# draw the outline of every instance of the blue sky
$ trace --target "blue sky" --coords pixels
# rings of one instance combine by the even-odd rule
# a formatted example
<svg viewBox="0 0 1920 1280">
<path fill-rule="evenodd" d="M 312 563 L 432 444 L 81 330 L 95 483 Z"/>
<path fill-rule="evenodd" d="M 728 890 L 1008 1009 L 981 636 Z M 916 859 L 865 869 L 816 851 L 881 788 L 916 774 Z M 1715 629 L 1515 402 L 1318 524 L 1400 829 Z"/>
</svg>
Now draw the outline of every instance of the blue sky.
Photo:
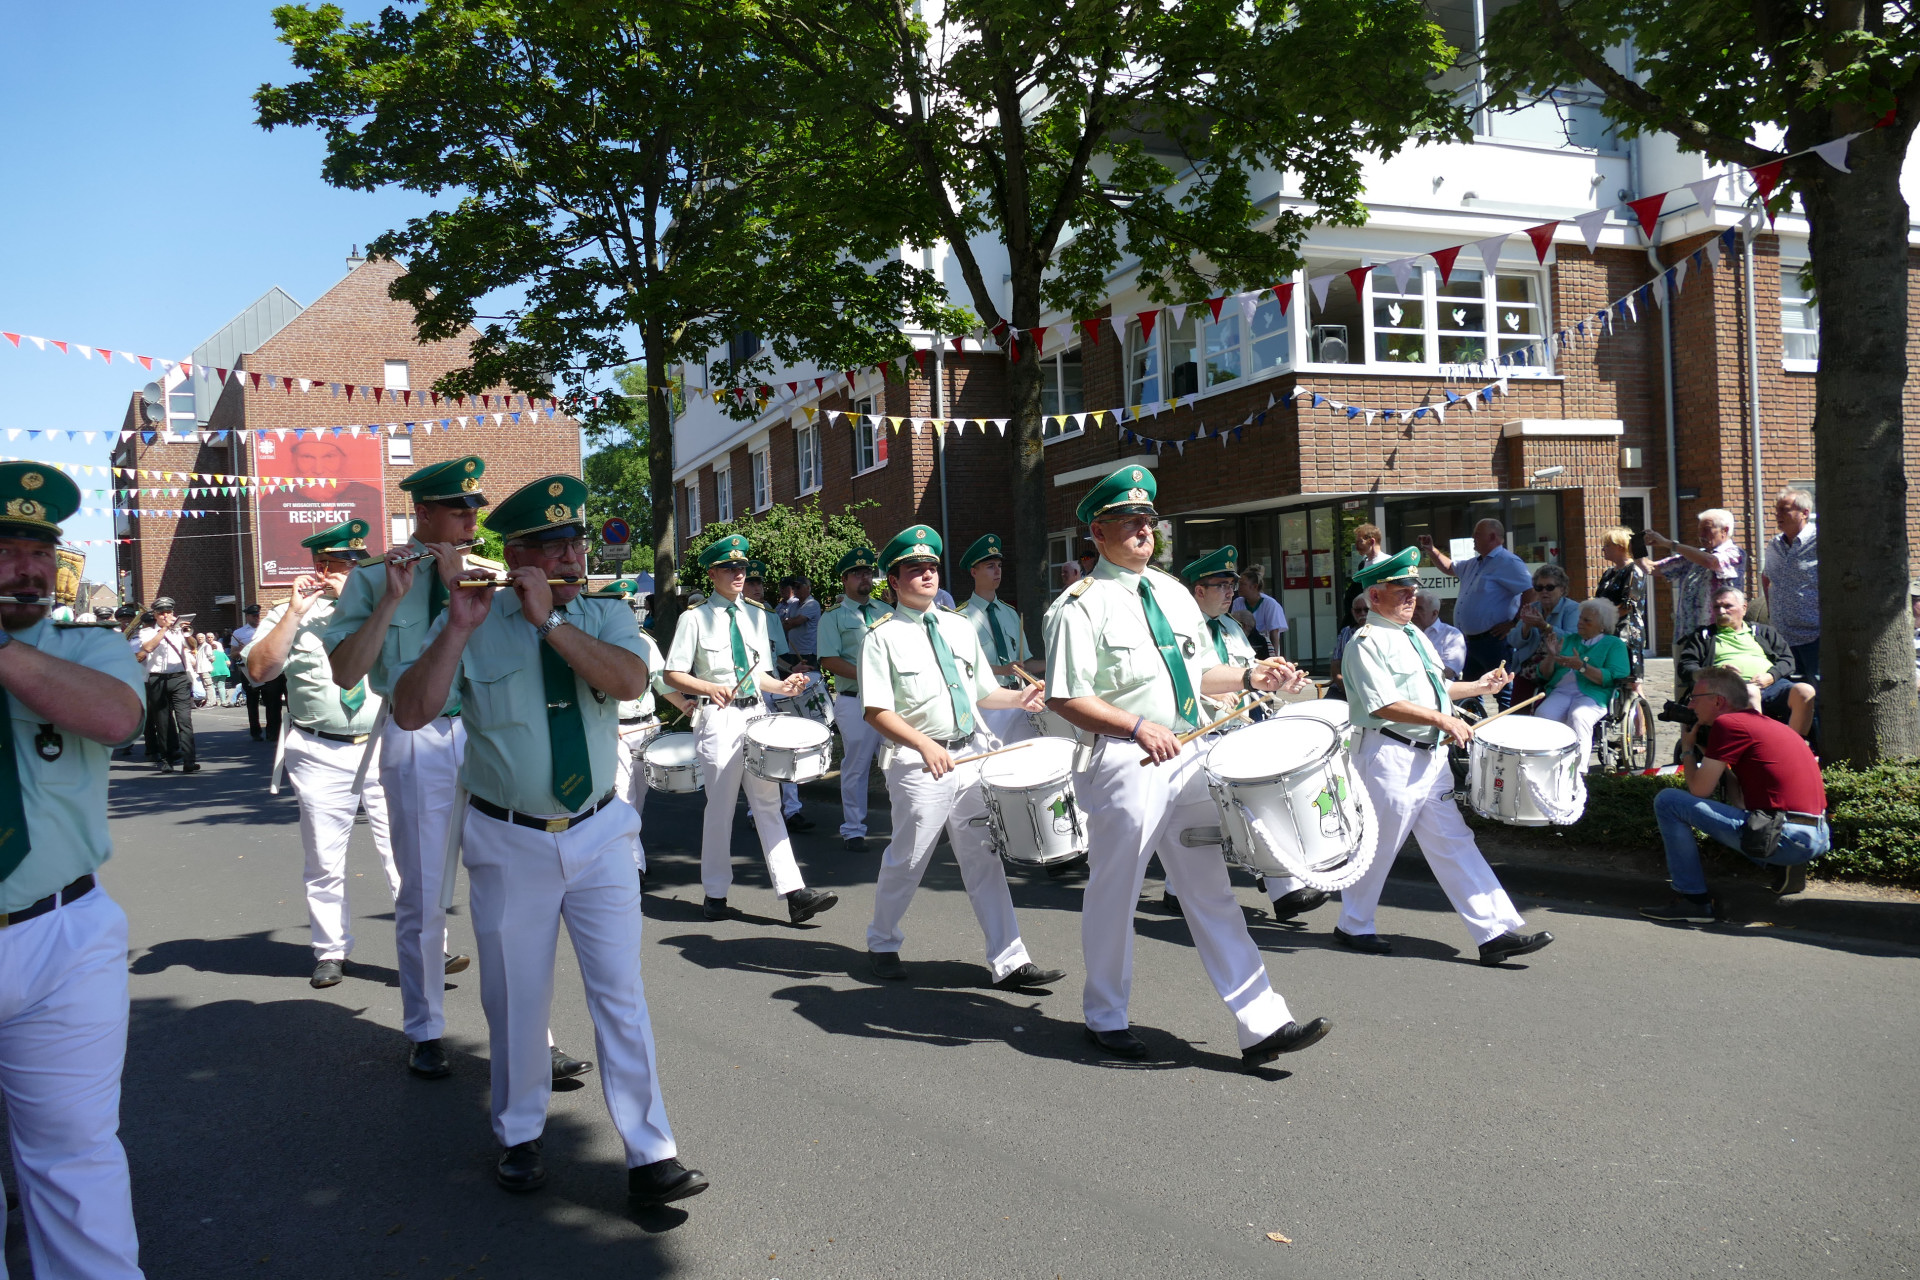
<svg viewBox="0 0 1920 1280">
<path fill-rule="evenodd" d="M 334 190 L 318 176 L 323 147 L 313 130 L 264 132 L 254 124 L 251 95 L 262 82 L 285 82 L 293 72 L 271 23 L 271 4 L 201 0 L 192 4 L 112 1 L 79 5 L 8 5 L 0 9 L 0 47 L 7 50 L 8 75 L 0 78 L 0 158 L 10 182 L 0 205 L 0 328 L 177 360 L 274 284 L 307 305 L 345 274 L 348 249 L 424 210 L 425 198 L 398 189 L 371 194 Z M 0 438 L 0 455 L 105 464 L 111 440 L 29 441 L 24 428 L 113 431 L 121 422 L 128 396 L 150 379 L 140 368 L 0 343 L 0 383 L 18 439 Z M 108 517 L 77 517 L 67 528 L 74 538 L 111 537 Z M 112 547 L 90 548 L 89 576 L 111 582 Z M 352 17 L 373 16 L 379 5 L 350 0 L 343 6 Z"/>
</svg>

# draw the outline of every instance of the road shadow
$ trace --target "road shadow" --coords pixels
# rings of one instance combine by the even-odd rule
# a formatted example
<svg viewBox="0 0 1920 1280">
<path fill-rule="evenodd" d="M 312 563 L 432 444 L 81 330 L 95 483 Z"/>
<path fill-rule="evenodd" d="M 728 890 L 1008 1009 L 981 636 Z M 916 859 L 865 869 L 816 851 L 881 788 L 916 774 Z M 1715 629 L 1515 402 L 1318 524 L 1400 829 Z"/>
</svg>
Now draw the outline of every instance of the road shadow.
<svg viewBox="0 0 1920 1280">
<path fill-rule="evenodd" d="M 311 946 L 272 938 L 273 930 L 259 932 L 217 939 L 181 939 L 165 941 L 145 951 L 130 964 L 130 973 L 143 976 L 161 973 L 178 966 L 213 974 L 275 978 L 308 978 L 316 962 Z M 398 988 L 398 974 L 394 969 L 349 958 L 347 965 L 347 982 L 366 981 Z"/>
<path fill-rule="evenodd" d="M 158 772 L 136 742 L 132 759 L 116 759 L 110 768 L 109 817 L 116 820 L 163 816 L 177 824 L 210 826 L 292 824 L 298 821 L 297 802 L 284 778 L 279 797 L 268 794 L 274 746 L 271 742 L 253 743 L 241 718 L 238 729 L 223 725 L 201 725 L 196 718 L 196 753 L 202 767 L 197 773 Z"/>
<path fill-rule="evenodd" d="M 587 1128 L 563 1115 L 551 1117 L 544 1138 L 550 1181 L 542 1192 L 514 1197 L 493 1185 L 494 1144 L 488 1118 L 489 1069 L 477 1046 L 448 1041 L 454 1076 L 425 1082 L 405 1073 L 405 1037 L 341 1005 L 304 1000 L 188 1006 L 172 1000 L 135 1000 L 132 1010 L 120 1129 L 130 1162 L 143 1268 L 152 1276 L 191 1276 L 204 1280 L 270 1275 L 339 1280 L 389 1275 L 674 1275 L 678 1269 L 661 1233 L 685 1221 L 688 1213 L 671 1207 L 636 1217 L 627 1210 L 624 1159 L 595 1153 Z M 23 1251 L 14 1275 L 29 1275 Z"/>
</svg>

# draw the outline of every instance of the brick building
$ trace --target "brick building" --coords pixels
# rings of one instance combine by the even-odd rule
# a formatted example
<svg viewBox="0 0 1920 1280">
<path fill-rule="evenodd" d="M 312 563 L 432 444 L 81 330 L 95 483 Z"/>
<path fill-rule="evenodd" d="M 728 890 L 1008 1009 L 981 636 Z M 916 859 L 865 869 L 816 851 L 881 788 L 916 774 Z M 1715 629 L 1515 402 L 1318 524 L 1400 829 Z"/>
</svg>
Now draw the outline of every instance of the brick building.
<svg viewBox="0 0 1920 1280">
<path fill-rule="evenodd" d="M 574 420 L 503 392 L 459 407 L 437 399 L 428 390 L 439 377 L 465 364 L 471 334 L 426 345 L 416 340 L 410 307 L 387 296 L 401 268 L 390 262 L 351 260 L 348 275 L 305 309 L 277 290 L 268 292 L 193 354 L 191 376 L 175 369 L 165 383 L 167 427 L 157 431 L 142 421 L 143 395 L 132 394 L 112 465 L 173 476 L 331 477 L 331 482 L 278 493 L 221 494 L 218 482 L 116 478 L 115 485 L 185 487 L 189 495 L 131 498 L 120 505 L 149 511 L 175 507 L 206 512 L 198 517 L 122 514 L 116 535 L 137 539 L 116 549 L 123 583 L 133 599 L 144 602 L 166 594 L 212 629 L 237 625 L 247 603 L 276 604 L 305 563 L 297 538 L 351 514 L 370 520 L 369 548 L 377 552 L 411 533 L 411 505 L 396 481 L 421 465 L 471 453 L 487 459 L 487 490 L 498 497 L 543 474 L 581 471 L 581 434 Z M 291 390 L 275 378 L 299 379 Z"/>
<path fill-rule="evenodd" d="M 934 431 L 881 428 L 831 418 L 834 410 L 903 417 L 931 414 L 932 382 L 910 361 L 906 380 L 842 376 L 805 368 L 774 373 L 768 382 L 798 382 L 752 422 L 734 423 L 695 396 L 676 426 L 675 468 L 680 536 L 726 515 L 817 493 L 829 509 L 872 497 L 859 516 L 876 542 L 913 520 L 935 524 L 955 552 L 988 527 L 1008 537 L 1012 556 L 1064 564 L 1083 537 L 1072 510 L 1090 484 L 1126 459 L 1155 469 L 1175 565 L 1229 541 L 1262 570 L 1289 617 L 1288 656 L 1318 664 L 1332 650 L 1355 524 L 1379 523 L 1394 550 L 1426 533 L 1445 548 L 1487 514 L 1501 518 L 1523 560 L 1564 565 L 1582 598 L 1599 579 L 1601 535 L 1614 525 L 1656 529 L 1692 543 L 1697 513 L 1718 506 L 1732 510 L 1755 596 L 1774 492 L 1787 485 L 1814 489 L 1812 418 L 1819 317 L 1798 276 L 1807 256 L 1805 221 L 1793 212 L 1722 254 L 1723 234 L 1747 221 L 1745 174 L 1725 174 L 1715 203 L 1704 208 L 1683 188 L 1708 172 L 1660 137 L 1625 142 L 1589 126 L 1552 139 L 1485 134 L 1473 143 L 1414 148 L 1369 167 L 1367 226 L 1315 230 L 1284 310 L 1274 293 L 1161 309 L 1118 273 L 1105 313 L 1127 321 L 1090 328 L 1050 314 L 1042 355 L 1047 414 L 1160 404 L 1162 411 L 1120 422 L 1048 421 L 1048 546 L 1025 548 L 1013 541 L 1011 444 L 994 432 L 947 433 L 944 510 Z M 1005 417 L 1005 353 L 969 339 L 962 353 L 943 343 L 945 417 Z M 1634 315 L 1595 329 L 1593 316 L 1681 263 L 1684 287 L 1665 301 L 1639 297 Z M 1456 402 L 1490 380 L 1466 365 L 1535 348 L 1489 401 Z M 1675 189 L 1650 237 L 1618 202 Z M 1489 271 L 1476 251 L 1459 255 L 1444 281 L 1432 252 L 1506 236 Z M 1260 174 L 1253 187 L 1277 207 L 1301 200 L 1284 175 Z M 1563 349 L 1540 351 L 1540 340 L 1585 320 L 1594 331 Z M 1592 251 L 1572 218 L 1611 208 Z M 1654 592 L 1654 634 L 1665 649 L 1670 595 Z M 1553 219 L 1561 224 L 1542 256 L 1525 232 Z M 1456 581 L 1434 569 L 1427 581 L 1450 603 Z M 975 244 L 991 279 L 998 246 Z M 949 257 L 945 273 L 956 298 L 967 298 Z"/>
</svg>

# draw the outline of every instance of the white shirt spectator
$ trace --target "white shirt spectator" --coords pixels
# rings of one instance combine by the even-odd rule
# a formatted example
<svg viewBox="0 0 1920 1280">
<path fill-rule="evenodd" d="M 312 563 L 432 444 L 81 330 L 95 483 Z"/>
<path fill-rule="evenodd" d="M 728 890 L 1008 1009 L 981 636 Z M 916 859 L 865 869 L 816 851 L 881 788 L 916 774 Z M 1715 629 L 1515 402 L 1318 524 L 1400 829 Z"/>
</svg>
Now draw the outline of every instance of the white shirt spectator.
<svg viewBox="0 0 1920 1280">
<path fill-rule="evenodd" d="M 148 676 L 188 671 L 186 642 L 177 630 L 170 629 L 141 663 Z M 135 639 L 130 643 L 135 653 L 155 636 L 158 629 L 153 627 L 140 628 Z"/>
<path fill-rule="evenodd" d="M 1450 678 L 1457 679 L 1465 667 L 1467 649 L 1465 635 L 1461 630 L 1437 618 L 1425 631 Z"/>
<path fill-rule="evenodd" d="M 810 595 L 805 601 L 786 600 L 777 606 L 777 615 L 784 621 L 797 617 L 805 619 L 803 625 L 794 628 L 785 633 L 795 654 L 817 654 L 818 625 L 822 610 L 818 600 Z"/>
<path fill-rule="evenodd" d="M 1250 610 L 1253 621 L 1253 629 L 1264 636 L 1276 632 L 1284 633 L 1290 628 L 1283 607 L 1270 595 L 1263 592 L 1258 601 Z M 1248 603 L 1243 599 L 1235 599 L 1234 610 L 1237 614 L 1249 612 Z"/>
</svg>

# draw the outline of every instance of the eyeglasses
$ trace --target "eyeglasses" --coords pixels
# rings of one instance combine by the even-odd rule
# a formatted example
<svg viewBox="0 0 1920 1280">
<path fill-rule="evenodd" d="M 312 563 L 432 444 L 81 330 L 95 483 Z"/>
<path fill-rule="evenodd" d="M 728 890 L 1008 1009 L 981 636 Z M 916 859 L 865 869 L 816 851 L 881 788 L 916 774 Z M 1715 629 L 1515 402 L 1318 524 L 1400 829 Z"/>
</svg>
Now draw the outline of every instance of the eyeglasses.
<svg viewBox="0 0 1920 1280">
<path fill-rule="evenodd" d="M 583 539 L 573 539 L 539 542 L 518 542 L 513 545 L 518 549 L 532 552 L 546 558 L 556 558 L 565 554 L 584 555 L 587 549 L 587 541 Z"/>
<path fill-rule="evenodd" d="M 1722 698 L 1723 695 L 1707 692 L 1696 692 L 1688 695 L 1686 701 L 1689 703 L 1705 698 Z"/>
<path fill-rule="evenodd" d="M 1534 583 L 1534 589 L 1538 592 L 1544 594 L 1556 593 L 1563 589 L 1556 584 L 1544 583 Z"/>
</svg>

